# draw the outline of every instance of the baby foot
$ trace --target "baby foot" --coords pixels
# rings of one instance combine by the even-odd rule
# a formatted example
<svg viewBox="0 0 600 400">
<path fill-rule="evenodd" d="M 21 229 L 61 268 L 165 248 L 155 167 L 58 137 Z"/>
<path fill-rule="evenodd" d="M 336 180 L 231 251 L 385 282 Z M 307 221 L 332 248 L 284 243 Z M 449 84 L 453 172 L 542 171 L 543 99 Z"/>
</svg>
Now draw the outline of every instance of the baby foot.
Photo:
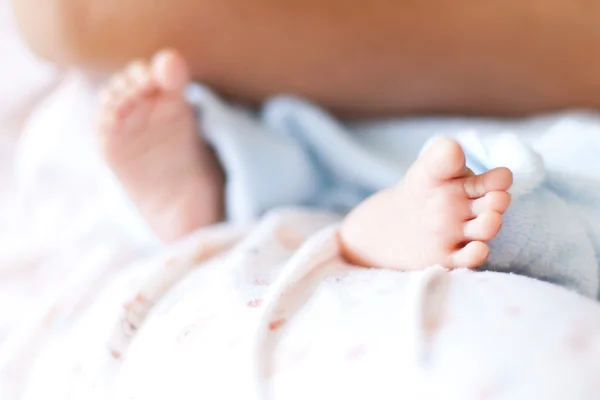
<svg viewBox="0 0 600 400">
<path fill-rule="evenodd" d="M 99 118 L 99 133 L 105 159 L 142 215 L 161 240 L 168 242 L 179 238 L 196 229 L 220 221 L 223 211 L 223 175 L 215 155 L 199 135 L 193 111 L 185 101 L 184 90 L 190 79 L 185 61 L 174 51 L 164 51 L 157 54 L 150 63 L 139 61 L 132 63 L 122 72 L 114 76 L 102 94 Z"/>
<path fill-rule="evenodd" d="M 502 215 L 510 205 L 510 196 L 507 191 L 512 184 L 512 174 L 507 168 L 498 168 L 477 176 L 467 169 L 463 150 L 457 142 L 447 139 L 439 139 L 414 163 L 403 180 L 396 187 L 381 191 L 368 199 L 347 216 L 340 231 L 340 242 L 344 253 L 349 261 L 362 266 L 407 270 L 415 270 L 437 265 L 453 268 L 463 267 L 474 268 L 484 263 L 490 250 L 484 242 L 492 239 L 499 233 L 502 223 Z"/>
</svg>

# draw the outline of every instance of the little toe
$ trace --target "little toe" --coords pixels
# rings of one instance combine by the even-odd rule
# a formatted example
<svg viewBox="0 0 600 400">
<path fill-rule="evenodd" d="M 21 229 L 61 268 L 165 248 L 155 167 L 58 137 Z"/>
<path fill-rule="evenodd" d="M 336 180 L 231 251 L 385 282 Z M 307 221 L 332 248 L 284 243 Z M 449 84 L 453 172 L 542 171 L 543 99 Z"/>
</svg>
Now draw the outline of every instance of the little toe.
<svg viewBox="0 0 600 400">
<path fill-rule="evenodd" d="M 468 268 L 470 269 L 479 267 L 486 261 L 489 255 L 489 247 L 484 243 L 480 241 L 474 241 L 468 243 L 466 246 L 458 250 L 451 255 L 450 258 L 448 268 Z"/>
<path fill-rule="evenodd" d="M 190 75 L 187 63 L 181 54 L 173 50 L 164 50 L 154 55 L 151 65 L 152 74 L 161 88 L 166 91 L 183 91 L 190 80 Z"/>
<path fill-rule="evenodd" d="M 497 213 L 502 214 L 507 210 L 510 204 L 511 200 L 511 196 L 508 192 L 504 191 L 493 191 L 489 192 L 482 197 L 472 201 L 472 217 L 474 218 L 478 216 L 487 211 L 493 211 Z"/>
<path fill-rule="evenodd" d="M 463 189 L 467 197 L 473 199 L 477 199 L 485 196 L 488 192 L 497 191 L 505 191 L 509 189 L 512 184 L 513 179 L 512 172 L 506 168 L 497 168 L 478 175 L 468 177 L 462 180 Z"/>
<path fill-rule="evenodd" d="M 434 141 L 417 160 L 409 172 L 409 174 L 419 174 L 421 178 L 438 181 L 444 181 L 466 176 L 468 172 L 466 165 L 465 155 L 461 147 L 456 141 L 446 138 L 441 138 Z"/>
<path fill-rule="evenodd" d="M 464 235 L 467 240 L 476 241 L 487 241 L 493 239 L 500 231 L 502 224 L 502 216 L 500 213 L 492 211 L 485 211 L 474 219 L 465 223 L 464 228 Z"/>
</svg>

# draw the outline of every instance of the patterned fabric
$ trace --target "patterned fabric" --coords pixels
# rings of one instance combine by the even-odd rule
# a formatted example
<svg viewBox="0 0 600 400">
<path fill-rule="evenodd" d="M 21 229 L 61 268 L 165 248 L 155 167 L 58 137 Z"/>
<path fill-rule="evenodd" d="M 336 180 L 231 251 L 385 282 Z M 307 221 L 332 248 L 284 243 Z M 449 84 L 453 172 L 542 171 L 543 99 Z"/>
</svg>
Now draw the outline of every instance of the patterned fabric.
<svg viewBox="0 0 600 400">
<path fill-rule="evenodd" d="M 222 226 L 204 230 L 163 254 L 140 263 L 114 268 L 101 284 L 92 279 L 83 279 L 46 312 L 37 326 L 0 353 L 0 398 L 176 399 L 277 399 L 344 398 L 481 400 L 486 399 L 596 399 L 600 389 L 600 305 L 559 287 L 515 275 L 491 272 L 448 271 L 435 267 L 420 272 L 408 273 L 352 267 L 338 259 L 335 216 L 299 210 L 275 211 L 254 226 Z"/>
</svg>

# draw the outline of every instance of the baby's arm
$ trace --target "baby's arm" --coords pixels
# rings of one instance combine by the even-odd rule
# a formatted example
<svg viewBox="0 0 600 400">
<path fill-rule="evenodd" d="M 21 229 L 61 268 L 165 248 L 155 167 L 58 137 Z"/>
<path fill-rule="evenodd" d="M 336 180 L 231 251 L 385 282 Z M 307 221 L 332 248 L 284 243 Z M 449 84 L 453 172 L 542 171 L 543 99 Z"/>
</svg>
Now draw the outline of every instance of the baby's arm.
<svg viewBox="0 0 600 400">
<path fill-rule="evenodd" d="M 274 93 L 291 92 L 308 98 L 328 108 L 346 113 L 370 114 L 443 111 L 507 113 L 520 113 L 566 106 L 600 107 L 600 52 L 594 51 L 600 47 L 600 4 L 583 0 L 511 0 L 491 3 L 466 0 L 395 1 L 381 0 L 156 0 L 13 0 L 18 21 L 25 37 L 36 52 L 58 63 L 82 65 L 93 69 L 115 70 L 134 58 L 147 57 L 163 47 L 176 47 L 191 64 L 192 75 L 224 93 L 257 102 Z"/>
</svg>

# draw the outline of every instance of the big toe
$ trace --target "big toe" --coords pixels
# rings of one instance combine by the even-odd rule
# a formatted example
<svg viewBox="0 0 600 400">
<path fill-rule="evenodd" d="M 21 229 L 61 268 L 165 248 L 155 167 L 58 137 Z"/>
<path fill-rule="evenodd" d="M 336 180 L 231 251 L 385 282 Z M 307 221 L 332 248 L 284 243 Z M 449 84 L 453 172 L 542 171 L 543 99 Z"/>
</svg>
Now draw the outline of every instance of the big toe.
<svg viewBox="0 0 600 400">
<path fill-rule="evenodd" d="M 190 75 L 187 63 L 181 54 L 174 50 L 164 50 L 157 53 L 152 60 L 152 71 L 159 86 L 166 91 L 172 91 L 183 90 L 190 80 Z"/>
<path fill-rule="evenodd" d="M 410 174 L 417 175 L 424 179 L 439 181 L 443 181 L 463 177 L 467 175 L 468 171 L 466 165 L 466 161 L 464 152 L 461 147 L 456 141 L 446 138 L 441 138 L 434 141 L 417 160 L 409 172 Z"/>
</svg>

